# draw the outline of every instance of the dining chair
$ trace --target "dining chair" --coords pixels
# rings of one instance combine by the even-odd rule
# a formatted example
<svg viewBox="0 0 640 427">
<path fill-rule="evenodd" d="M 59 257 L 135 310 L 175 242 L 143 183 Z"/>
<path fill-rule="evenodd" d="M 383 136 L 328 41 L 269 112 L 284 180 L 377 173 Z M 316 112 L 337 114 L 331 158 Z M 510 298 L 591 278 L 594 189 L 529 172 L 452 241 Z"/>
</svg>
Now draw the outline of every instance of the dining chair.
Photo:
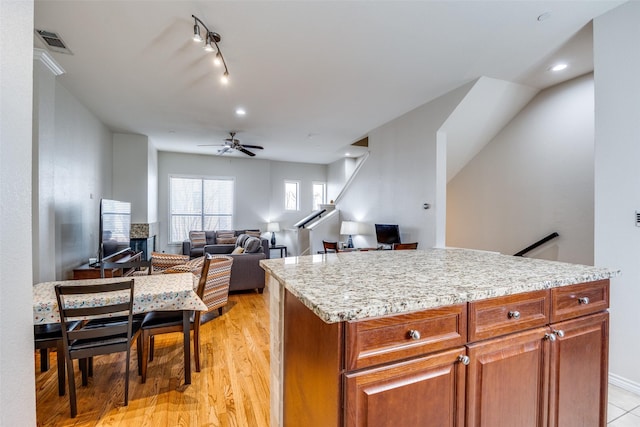
<svg viewBox="0 0 640 427">
<path fill-rule="evenodd" d="M 218 313 L 222 315 L 222 309 L 228 302 L 229 285 L 233 258 L 228 256 L 206 254 L 203 258 L 202 268 L 198 283 L 197 294 L 207 306 L 207 313 L 218 308 Z M 154 335 L 177 332 L 183 332 L 183 311 L 155 311 L 147 314 L 142 323 L 142 333 L 141 337 L 143 350 L 142 357 L 142 383 L 146 383 L 146 378 L 148 362 L 153 360 Z M 193 330 L 194 356 L 196 372 L 200 372 L 200 325 L 202 312 L 196 311 L 191 316 L 190 329 Z"/>
<path fill-rule="evenodd" d="M 64 357 L 66 362 L 69 387 L 69 396 L 71 417 L 75 418 L 77 414 L 76 392 L 73 365 L 73 359 L 79 359 L 81 368 L 83 372 L 83 385 L 85 382 L 88 359 L 94 356 L 122 352 L 126 352 L 125 367 L 125 378 L 124 405 L 128 406 L 129 362 L 131 344 L 140 336 L 140 329 L 133 326 L 133 310 L 134 280 L 94 285 L 56 285 L 55 289 L 60 315 Z M 98 299 L 107 300 L 112 304 L 91 306 L 85 301 Z M 115 322 L 108 318 L 111 314 L 121 315 L 125 313 L 127 320 Z M 74 323 L 71 319 L 83 318 L 96 316 L 93 320 Z M 106 319 L 105 323 L 99 320 Z M 140 355 L 137 362 L 140 364 Z"/>
<path fill-rule="evenodd" d="M 117 268 L 118 269 L 122 269 L 123 273 L 130 270 L 132 275 L 147 275 L 152 273 L 152 262 L 149 260 L 133 260 L 135 261 L 116 262 L 112 262 L 104 261 L 100 263 L 100 277 L 105 279 L 105 270 Z"/>
<path fill-rule="evenodd" d="M 187 263 L 190 259 L 189 255 L 152 252 L 151 254 L 151 258 L 152 274 L 160 273 L 175 266 L 180 265 Z"/>
<path fill-rule="evenodd" d="M 35 350 L 39 350 L 40 358 L 40 372 L 46 372 L 49 368 L 49 352 L 52 348 L 56 350 L 57 367 L 58 389 L 59 395 L 62 396 L 65 394 L 65 363 L 61 324 L 59 323 L 44 324 L 34 325 L 34 346 Z"/>
<path fill-rule="evenodd" d="M 333 252 L 337 253 L 338 251 L 338 243 L 336 242 L 324 241 L 323 239 L 323 246 L 325 254 L 328 253 Z"/>
<path fill-rule="evenodd" d="M 392 249 L 395 250 L 413 250 L 417 249 L 418 243 L 416 242 L 412 242 L 414 243 L 394 243 Z"/>
</svg>

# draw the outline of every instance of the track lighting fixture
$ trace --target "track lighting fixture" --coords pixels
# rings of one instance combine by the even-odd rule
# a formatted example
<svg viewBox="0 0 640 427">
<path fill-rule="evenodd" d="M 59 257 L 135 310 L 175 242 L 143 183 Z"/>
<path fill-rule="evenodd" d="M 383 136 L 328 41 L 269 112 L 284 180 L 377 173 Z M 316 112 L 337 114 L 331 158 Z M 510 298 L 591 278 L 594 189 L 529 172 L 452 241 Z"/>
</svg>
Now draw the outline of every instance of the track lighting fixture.
<svg viewBox="0 0 640 427">
<path fill-rule="evenodd" d="M 229 74 L 227 66 L 218 44 L 221 40 L 221 36 L 217 33 L 210 30 L 204 23 L 204 22 L 194 15 L 191 16 L 194 18 L 194 31 L 193 40 L 196 42 L 205 42 L 204 50 L 208 52 L 216 52 L 213 61 L 216 66 L 224 65 L 224 72 L 221 78 L 222 84 L 227 84 L 229 80 Z M 206 37 L 203 39 L 200 33 L 200 24 L 206 31 Z"/>
</svg>

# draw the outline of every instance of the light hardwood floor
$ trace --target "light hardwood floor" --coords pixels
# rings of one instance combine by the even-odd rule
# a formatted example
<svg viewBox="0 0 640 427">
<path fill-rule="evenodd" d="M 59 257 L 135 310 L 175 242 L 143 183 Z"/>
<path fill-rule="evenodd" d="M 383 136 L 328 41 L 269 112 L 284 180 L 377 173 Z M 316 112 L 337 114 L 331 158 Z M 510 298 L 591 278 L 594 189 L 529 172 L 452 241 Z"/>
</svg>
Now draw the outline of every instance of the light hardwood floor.
<svg viewBox="0 0 640 427">
<path fill-rule="evenodd" d="M 269 425 L 269 333 L 268 290 L 264 294 L 248 293 L 230 295 L 229 303 L 221 316 L 217 316 L 201 326 L 201 373 L 192 372 L 192 384 L 185 387 L 182 354 L 182 335 L 178 333 L 157 336 L 155 358 L 150 364 L 146 384 L 141 384 L 137 372 L 135 346 L 133 346 L 130 362 L 129 406 L 123 406 L 124 382 L 124 354 L 100 356 L 94 360 L 94 374 L 86 388 L 81 385 L 78 369 L 76 364 L 76 379 L 78 402 L 78 415 L 74 420 L 69 417 L 68 393 L 62 397 L 58 397 L 55 352 L 51 356 L 51 370 L 40 374 L 39 357 L 34 357 L 38 426 L 238 426 L 265 427 Z"/>
</svg>

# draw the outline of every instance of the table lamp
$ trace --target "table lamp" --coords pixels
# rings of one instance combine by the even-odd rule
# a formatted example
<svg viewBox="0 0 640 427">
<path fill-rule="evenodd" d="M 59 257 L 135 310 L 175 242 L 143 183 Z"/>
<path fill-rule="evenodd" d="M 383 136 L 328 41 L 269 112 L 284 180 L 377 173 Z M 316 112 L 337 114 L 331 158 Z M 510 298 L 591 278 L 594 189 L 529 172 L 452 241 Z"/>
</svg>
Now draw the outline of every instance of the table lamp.
<svg viewBox="0 0 640 427">
<path fill-rule="evenodd" d="M 354 248 L 352 238 L 352 234 L 358 234 L 359 230 L 359 223 L 352 221 L 342 221 L 341 225 L 340 234 L 343 235 L 348 235 L 347 248 Z"/>
<path fill-rule="evenodd" d="M 267 231 L 272 233 L 270 243 L 272 247 L 276 245 L 276 241 L 275 232 L 281 231 L 280 230 L 279 223 L 277 222 L 271 222 L 267 224 Z"/>
</svg>

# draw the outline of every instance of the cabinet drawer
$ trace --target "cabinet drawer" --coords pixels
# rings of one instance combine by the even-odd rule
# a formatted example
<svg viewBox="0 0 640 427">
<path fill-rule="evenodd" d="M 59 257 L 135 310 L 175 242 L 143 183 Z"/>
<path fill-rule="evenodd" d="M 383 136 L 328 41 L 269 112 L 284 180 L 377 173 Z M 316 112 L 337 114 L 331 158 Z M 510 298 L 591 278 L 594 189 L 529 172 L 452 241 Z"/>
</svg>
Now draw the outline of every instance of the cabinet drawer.
<svg viewBox="0 0 640 427">
<path fill-rule="evenodd" d="M 469 333 L 469 342 L 472 342 L 544 325 L 548 323 L 550 307 L 548 290 L 537 291 L 482 300 L 469 303 L 468 327 Z"/>
<path fill-rule="evenodd" d="M 609 279 L 556 288 L 551 289 L 551 321 L 555 322 L 573 318 L 605 310 L 609 308 Z"/>
<path fill-rule="evenodd" d="M 466 344 L 466 304 L 451 306 L 411 313 L 347 323 L 345 336 L 346 340 L 346 349 L 345 368 L 349 371 L 412 357 L 436 351 Z"/>
</svg>

